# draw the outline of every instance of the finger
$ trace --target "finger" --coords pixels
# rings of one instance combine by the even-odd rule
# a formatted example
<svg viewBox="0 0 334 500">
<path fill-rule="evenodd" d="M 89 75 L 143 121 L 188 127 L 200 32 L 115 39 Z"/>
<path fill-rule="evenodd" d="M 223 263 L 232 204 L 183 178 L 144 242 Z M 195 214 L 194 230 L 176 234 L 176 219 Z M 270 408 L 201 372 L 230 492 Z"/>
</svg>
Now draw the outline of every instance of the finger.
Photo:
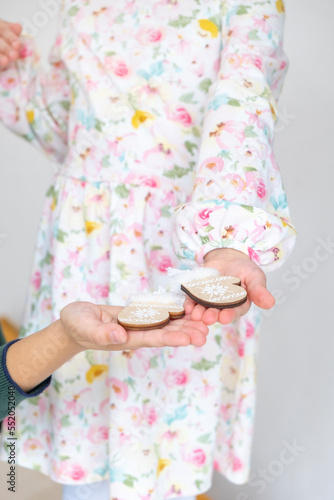
<svg viewBox="0 0 334 500">
<path fill-rule="evenodd" d="M 7 68 L 8 65 L 10 61 L 8 57 L 1 54 L 0 55 L 0 68 L 3 69 Z"/>
<path fill-rule="evenodd" d="M 92 335 L 92 341 L 96 344 L 101 346 L 116 345 L 125 344 L 128 339 L 128 334 L 126 330 L 120 325 L 113 322 L 108 323 L 101 323 L 97 326 Z"/>
<path fill-rule="evenodd" d="M 21 43 L 19 37 L 20 36 L 16 34 L 14 29 L 10 28 L 12 27 L 10 26 L 5 30 L 3 31 L 2 36 L 7 42 L 10 46 L 16 49 L 17 49 L 20 47 Z"/>
<path fill-rule="evenodd" d="M 166 327 L 165 326 L 166 329 L 171 328 L 177 328 L 181 329 L 184 327 L 189 327 L 193 329 L 198 330 L 197 329 L 204 333 L 207 333 L 208 329 L 207 325 L 206 325 L 201 321 L 195 321 L 191 319 L 187 319 L 183 318 L 182 319 L 170 321 Z"/>
<path fill-rule="evenodd" d="M 209 308 L 204 312 L 202 320 L 205 324 L 209 325 L 213 325 L 214 323 L 218 322 L 219 314 L 219 309 Z"/>
<path fill-rule="evenodd" d="M 165 346 L 179 347 L 191 344 L 197 347 L 202 347 L 206 342 L 206 335 L 198 331 L 191 329 L 187 332 L 188 340 L 187 344 L 183 343 L 184 336 L 187 330 L 183 330 L 179 332 L 169 332 L 164 334 L 162 338 Z M 182 343 L 179 342 L 182 341 Z"/>
<path fill-rule="evenodd" d="M 0 52 L 4 55 L 8 56 L 8 58 L 11 51 L 12 51 L 12 47 L 11 46 L 5 39 L 1 38 L 0 39 Z"/>
<path fill-rule="evenodd" d="M 237 315 L 235 310 L 232 308 L 230 309 L 224 309 L 219 312 L 219 323 L 223 325 L 225 325 L 229 324 L 234 321 L 235 318 L 236 320 Z"/>
<path fill-rule="evenodd" d="M 205 313 L 206 309 L 205 307 L 199 304 L 197 304 L 194 308 L 191 314 L 191 316 L 192 320 L 197 321 L 201 321 L 204 313 Z"/>
<path fill-rule="evenodd" d="M 12 32 L 18 37 L 21 35 L 23 27 L 22 26 L 20 23 L 10 23 L 9 27 Z"/>
<path fill-rule="evenodd" d="M 186 315 L 191 314 L 191 313 L 196 305 L 196 302 L 189 297 L 188 296 L 185 300 L 183 305 L 185 312 Z"/>
<path fill-rule="evenodd" d="M 266 287 L 265 280 L 260 278 L 255 281 L 254 280 L 247 286 L 247 290 L 248 296 L 252 302 L 262 309 L 269 309 L 273 307 L 275 303 L 275 299 L 272 294 L 268 291 Z"/>
</svg>

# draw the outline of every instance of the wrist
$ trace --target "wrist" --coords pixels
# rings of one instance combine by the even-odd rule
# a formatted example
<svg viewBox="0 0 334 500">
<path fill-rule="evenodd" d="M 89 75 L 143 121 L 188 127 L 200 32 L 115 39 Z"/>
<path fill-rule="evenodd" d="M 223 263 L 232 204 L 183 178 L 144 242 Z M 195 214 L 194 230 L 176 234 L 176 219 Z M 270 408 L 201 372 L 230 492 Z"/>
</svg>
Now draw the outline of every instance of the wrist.
<svg viewBox="0 0 334 500">
<path fill-rule="evenodd" d="M 60 341 L 67 353 L 70 358 L 81 352 L 85 350 L 83 346 L 76 342 L 74 338 L 69 334 L 67 329 L 62 319 L 58 319 L 52 324 L 56 329 L 57 335 Z"/>
</svg>

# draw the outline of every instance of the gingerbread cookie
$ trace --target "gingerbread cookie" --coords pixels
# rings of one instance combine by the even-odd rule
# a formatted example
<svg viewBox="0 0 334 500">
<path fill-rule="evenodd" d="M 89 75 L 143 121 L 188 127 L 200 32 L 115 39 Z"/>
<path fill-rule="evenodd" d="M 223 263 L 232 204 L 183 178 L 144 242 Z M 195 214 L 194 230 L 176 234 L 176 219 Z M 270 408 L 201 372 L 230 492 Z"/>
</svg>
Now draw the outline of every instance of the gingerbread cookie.
<svg viewBox="0 0 334 500">
<path fill-rule="evenodd" d="M 247 293 L 245 289 L 240 286 L 241 282 L 239 278 L 228 276 L 221 276 L 216 269 L 208 268 L 198 268 L 198 269 L 179 272 L 169 268 L 168 273 L 171 278 L 171 288 L 175 290 L 178 285 L 183 291 L 196 302 L 206 307 L 220 309 L 236 307 L 247 301 Z"/>
<path fill-rule="evenodd" d="M 133 296 L 129 305 L 124 308 L 118 315 L 118 323 L 128 330 L 149 330 L 163 327 L 172 319 L 182 318 L 184 316 L 185 312 L 181 304 L 179 299 L 175 300 L 173 295 L 167 293 L 162 295 L 156 294 L 150 294 L 137 296 Z"/>
</svg>

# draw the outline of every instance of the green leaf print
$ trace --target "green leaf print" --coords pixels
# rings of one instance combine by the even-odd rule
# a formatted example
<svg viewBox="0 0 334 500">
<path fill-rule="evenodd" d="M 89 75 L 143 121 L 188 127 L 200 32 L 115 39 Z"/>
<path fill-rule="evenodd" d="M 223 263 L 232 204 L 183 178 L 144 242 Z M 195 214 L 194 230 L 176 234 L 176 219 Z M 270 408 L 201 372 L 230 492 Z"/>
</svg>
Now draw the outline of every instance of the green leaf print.
<svg viewBox="0 0 334 500">
<path fill-rule="evenodd" d="M 244 168 L 243 166 L 243 170 L 246 172 L 255 171 L 257 171 L 257 169 L 253 167 L 249 166 L 245 166 Z"/>
<path fill-rule="evenodd" d="M 209 232 L 213 230 L 215 228 L 209 224 L 210 225 L 204 226 L 206 227 L 202 230 L 205 232 Z"/>
<path fill-rule="evenodd" d="M 193 101 L 194 93 L 195 92 L 190 92 L 185 94 L 184 94 L 181 96 L 180 96 L 179 100 L 185 103 L 196 104 L 197 101 Z"/>
<path fill-rule="evenodd" d="M 52 385 L 53 387 L 58 394 L 60 393 L 60 390 L 63 386 L 63 384 L 62 384 L 56 380 L 54 379 L 53 378 Z M 31 403 L 31 400 L 30 401 Z"/>
<path fill-rule="evenodd" d="M 68 15 L 71 16 L 75 16 L 80 9 L 78 8 L 80 7 L 75 6 L 71 7 L 68 11 Z"/>
<path fill-rule="evenodd" d="M 63 271 L 63 277 L 67 279 L 71 278 L 72 277 L 71 270 L 70 271 L 71 267 L 70 265 L 69 265 L 65 267 Z"/>
<path fill-rule="evenodd" d="M 254 127 L 253 125 L 249 125 L 245 127 L 244 132 L 245 136 L 248 137 L 257 137 L 257 135 L 254 131 Z"/>
<path fill-rule="evenodd" d="M 248 13 L 248 9 L 250 9 L 250 6 L 240 5 L 237 10 L 236 14 L 239 15 L 243 15 Z"/>
<path fill-rule="evenodd" d="M 122 482 L 127 486 L 133 488 L 134 486 L 134 482 L 139 480 L 135 477 L 130 475 L 125 475 L 126 479 Z"/>
<path fill-rule="evenodd" d="M 211 442 L 210 438 L 211 434 L 212 433 L 208 433 L 206 434 L 205 434 L 199 437 L 197 440 L 198 441 L 205 444 L 210 444 Z"/>
<path fill-rule="evenodd" d="M 216 342 L 220 347 L 221 345 L 221 340 L 222 340 L 220 335 L 217 335 L 214 337 Z"/>
<path fill-rule="evenodd" d="M 125 381 L 126 384 L 133 390 L 135 390 L 135 381 L 132 377 L 128 377 Z"/>
<path fill-rule="evenodd" d="M 216 361 L 210 361 L 204 358 L 202 358 L 200 362 L 194 363 L 192 364 L 192 368 L 196 370 L 202 371 L 206 371 L 212 368 L 217 364 L 219 360 L 219 356 L 218 356 Z"/>
<path fill-rule="evenodd" d="M 256 41 L 260 40 L 260 37 L 258 35 L 258 30 L 252 29 L 254 30 L 251 30 L 248 34 L 249 41 L 250 40 Z"/>
<path fill-rule="evenodd" d="M 62 462 L 63 461 L 67 460 L 71 458 L 70 456 L 66 456 L 60 455 L 59 458 Z"/>
<path fill-rule="evenodd" d="M 95 129 L 100 132 L 102 132 L 102 128 L 104 124 L 105 123 L 100 120 L 96 119 L 95 120 Z"/>
<path fill-rule="evenodd" d="M 198 479 L 195 481 L 196 486 L 198 489 L 199 490 L 203 489 L 202 488 L 203 481 Z"/>
<path fill-rule="evenodd" d="M 60 229 L 58 229 L 56 238 L 59 242 L 64 243 L 66 235 L 67 237 L 68 235 L 68 233 Z"/>
<path fill-rule="evenodd" d="M 70 107 L 70 102 L 68 101 L 60 101 L 60 105 L 67 111 L 69 111 Z"/>
<path fill-rule="evenodd" d="M 114 51 L 108 51 L 104 54 L 107 56 L 111 56 L 110 57 L 116 54 L 116 52 Z"/>
<path fill-rule="evenodd" d="M 69 420 L 69 415 L 66 415 L 66 414 L 62 416 L 61 421 L 62 427 L 70 427 L 72 425 L 70 421 Z"/>
<path fill-rule="evenodd" d="M 198 128 L 198 127 L 193 126 L 192 128 L 192 132 L 195 137 L 200 137 L 200 132 Z"/>
<path fill-rule="evenodd" d="M 240 107 L 240 101 L 236 99 L 232 98 L 230 100 L 229 98 L 228 105 L 236 107 Z"/>
<path fill-rule="evenodd" d="M 209 89 L 212 84 L 212 82 L 210 78 L 204 78 L 206 79 L 202 80 L 198 86 L 198 87 L 202 92 L 207 93 L 208 93 Z"/>
<path fill-rule="evenodd" d="M 129 271 L 126 268 L 126 264 L 123 262 L 117 262 L 116 265 L 121 274 L 121 278 L 122 280 L 126 280 L 127 279 L 129 275 Z"/>
<path fill-rule="evenodd" d="M 169 209 L 169 207 L 170 206 L 166 205 L 161 208 L 161 216 L 164 217 L 171 217 L 172 215 Z"/>
<path fill-rule="evenodd" d="M 184 15 L 179 15 L 179 18 L 175 20 L 170 20 L 168 24 L 173 27 L 180 28 L 180 27 L 184 27 L 191 23 L 193 19 L 193 17 L 183 16 Z"/>
<path fill-rule="evenodd" d="M 122 13 L 121 13 L 115 18 L 114 22 L 120 24 L 124 23 L 124 15 L 125 15 L 123 11 Z"/>
<path fill-rule="evenodd" d="M 153 356 L 150 360 L 149 365 L 150 363 L 150 368 L 157 368 L 158 366 L 157 357 L 159 356 L 155 355 L 157 356 Z"/>
<path fill-rule="evenodd" d="M 240 206 L 246 210 L 252 213 L 254 213 L 254 208 L 251 206 L 249 206 L 241 204 Z"/>
<path fill-rule="evenodd" d="M 200 236 L 201 241 L 202 245 L 204 245 L 210 242 L 210 240 L 208 236 Z"/>
<path fill-rule="evenodd" d="M 187 141 L 185 143 L 186 150 L 187 149 L 191 155 L 195 155 L 194 154 L 193 150 L 196 149 L 198 149 L 198 146 L 194 143 Z"/>
<path fill-rule="evenodd" d="M 189 169 L 177 166 L 175 166 L 173 170 L 168 171 L 163 174 L 166 177 L 173 179 L 180 178 L 188 174 L 189 170 Z"/>
<path fill-rule="evenodd" d="M 222 158 L 226 158 L 231 161 L 232 160 L 230 152 L 226 150 L 222 150 L 217 156 L 221 157 Z"/>
<path fill-rule="evenodd" d="M 161 246 L 157 245 L 153 245 L 150 247 L 151 251 L 163 250 L 162 249 L 164 248 Z"/>
<path fill-rule="evenodd" d="M 101 163 L 102 167 L 105 168 L 110 167 L 111 163 L 110 165 L 110 156 L 108 155 L 106 155 L 102 158 Z"/>
<path fill-rule="evenodd" d="M 122 198 L 127 198 L 129 195 L 129 189 L 124 185 L 126 184 L 119 184 L 115 189 L 116 194 Z"/>
</svg>

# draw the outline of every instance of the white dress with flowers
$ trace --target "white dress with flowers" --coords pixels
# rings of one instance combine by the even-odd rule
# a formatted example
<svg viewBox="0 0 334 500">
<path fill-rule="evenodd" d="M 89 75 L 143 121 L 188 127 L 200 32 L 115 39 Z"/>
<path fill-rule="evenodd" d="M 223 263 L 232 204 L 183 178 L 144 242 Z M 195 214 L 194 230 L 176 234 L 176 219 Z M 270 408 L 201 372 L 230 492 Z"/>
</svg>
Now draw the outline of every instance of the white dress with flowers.
<svg viewBox="0 0 334 500">
<path fill-rule="evenodd" d="M 40 68 L 32 40 L 25 39 L 20 61 L 0 74 L 0 118 L 6 126 L 46 152 L 58 165 L 53 183 L 47 193 L 38 239 L 22 335 L 29 335 L 54 321 L 65 304 L 78 299 L 121 306 L 133 291 L 145 292 L 165 283 L 166 267 L 188 267 L 202 263 L 207 251 L 226 246 L 244 252 L 265 270 L 277 268 L 292 249 L 295 236 L 272 146 L 276 107 L 286 64 L 281 44 L 284 12 L 283 1 L 195 0 L 64 0 L 58 35 L 50 57 L 51 69 L 46 73 Z M 78 355 L 54 374 L 52 384 L 43 395 L 23 402 L 18 409 L 18 464 L 39 470 L 56 481 L 70 485 L 110 480 L 110 498 L 126 500 L 157 500 L 200 493 L 210 489 L 213 467 L 235 483 L 244 483 L 248 477 L 254 413 L 256 361 L 259 313 L 253 308 L 248 314 L 229 326 L 213 325 L 205 347 L 143 349 L 133 352 L 86 352 Z"/>
</svg>

